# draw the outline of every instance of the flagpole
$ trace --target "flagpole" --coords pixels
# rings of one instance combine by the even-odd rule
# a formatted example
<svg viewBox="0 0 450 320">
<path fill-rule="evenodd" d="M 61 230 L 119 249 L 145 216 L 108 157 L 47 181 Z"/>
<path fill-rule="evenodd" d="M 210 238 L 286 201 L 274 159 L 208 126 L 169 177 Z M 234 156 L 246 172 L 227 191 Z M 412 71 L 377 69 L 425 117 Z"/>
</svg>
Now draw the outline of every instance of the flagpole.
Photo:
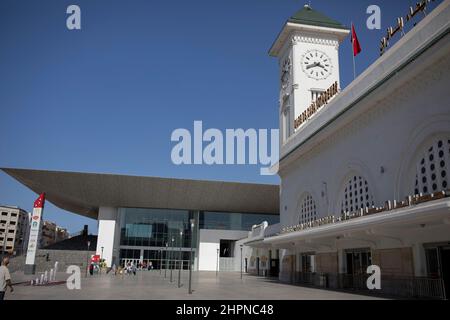
<svg viewBox="0 0 450 320">
<path fill-rule="evenodd" d="M 352 30 L 351 31 L 352 35 L 351 33 L 352 41 L 352 48 L 351 52 L 352 52 L 353 63 L 354 79 L 355 81 L 356 77 L 356 66 L 354 50 L 354 42 L 355 40 L 353 36 L 353 22 L 351 22 L 351 26 Z"/>
</svg>

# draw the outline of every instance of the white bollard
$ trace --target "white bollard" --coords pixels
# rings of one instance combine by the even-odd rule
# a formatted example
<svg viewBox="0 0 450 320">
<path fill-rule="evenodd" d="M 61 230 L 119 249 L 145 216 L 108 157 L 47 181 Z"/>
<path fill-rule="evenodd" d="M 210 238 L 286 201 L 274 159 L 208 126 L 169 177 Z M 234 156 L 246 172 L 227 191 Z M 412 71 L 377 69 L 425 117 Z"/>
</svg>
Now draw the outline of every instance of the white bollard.
<svg viewBox="0 0 450 320">
<path fill-rule="evenodd" d="M 58 267 L 58 261 L 55 262 L 54 271 L 54 279 L 56 282 L 56 275 Z"/>
</svg>

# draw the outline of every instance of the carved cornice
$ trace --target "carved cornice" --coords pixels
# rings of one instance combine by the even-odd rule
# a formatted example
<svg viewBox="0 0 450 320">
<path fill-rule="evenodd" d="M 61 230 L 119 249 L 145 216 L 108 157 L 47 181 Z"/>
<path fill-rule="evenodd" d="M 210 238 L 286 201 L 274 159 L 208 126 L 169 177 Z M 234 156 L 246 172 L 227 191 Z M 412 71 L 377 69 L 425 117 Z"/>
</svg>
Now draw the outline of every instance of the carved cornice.
<svg viewBox="0 0 450 320">
<path fill-rule="evenodd" d="M 337 40 L 320 38 L 315 37 L 311 36 L 299 35 L 295 35 L 291 37 L 291 42 L 294 46 L 295 45 L 299 43 L 304 43 L 320 45 L 325 45 L 337 47 L 339 46 L 339 42 Z"/>
</svg>

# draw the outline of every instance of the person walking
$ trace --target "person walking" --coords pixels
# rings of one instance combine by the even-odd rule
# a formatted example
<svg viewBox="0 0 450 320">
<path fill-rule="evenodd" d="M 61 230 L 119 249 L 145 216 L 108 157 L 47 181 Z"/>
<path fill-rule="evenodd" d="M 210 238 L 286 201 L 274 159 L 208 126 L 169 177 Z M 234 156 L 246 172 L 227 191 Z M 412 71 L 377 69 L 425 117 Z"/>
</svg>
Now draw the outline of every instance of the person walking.
<svg viewBox="0 0 450 320">
<path fill-rule="evenodd" d="M 115 264 L 114 263 L 111 269 L 111 270 L 114 276 L 115 275 L 117 274 L 117 269 Z"/>
<path fill-rule="evenodd" d="M 0 267 L 0 301 L 4 299 L 7 287 L 10 287 L 10 292 L 13 292 L 14 290 L 12 286 L 10 273 L 7 267 L 9 263 L 9 259 L 10 258 L 7 257 L 3 258 L 2 263 Z"/>
<path fill-rule="evenodd" d="M 132 271 L 131 263 L 129 262 L 128 262 L 126 270 L 127 275 L 130 275 Z"/>
<path fill-rule="evenodd" d="M 89 267 L 89 272 L 92 277 L 94 273 L 94 265 L 92 262 Z"/>
</svg>

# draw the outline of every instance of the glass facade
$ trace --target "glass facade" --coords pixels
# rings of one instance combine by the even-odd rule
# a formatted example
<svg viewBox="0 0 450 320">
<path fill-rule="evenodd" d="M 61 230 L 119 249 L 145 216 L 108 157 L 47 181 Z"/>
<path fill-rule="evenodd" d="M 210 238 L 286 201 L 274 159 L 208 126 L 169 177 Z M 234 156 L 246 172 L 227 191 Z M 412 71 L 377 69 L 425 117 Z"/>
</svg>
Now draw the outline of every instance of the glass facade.
<svg viewBox="0 0 450 320">
<path fill-rule="evenodd" d="M 191 243 L 190 219 L 194 218 L 194 212 L 186 210 L 171 210 L 132 208 L 120 208 L 119 213 L 121 218 L 120 255 L 120 265 L 124 266 L 128 263 L 140 264 L 148 268 L 152 267 L 156 269 L 160 268 L 173 267 L 176 265 L 182 265 L 184 269 L 188 269 L 189 254 Z M 193 241 L 195 250 L 196 238 L 194 229 L 194 234 Z"/>
<path fill-rule="evenodd" d="M 167 243 L 171 246 L 170 240 L 174 238 L 174 247 L 190 248 L 190 221 L 193 217 L 193 212 L 188 211 L 174 210 L 144 209 L 138 208 L 120 208 L 121 224 L 121 233 L 120 242 L 121 246 L 157 247 L 165 247 Z M 180 240 L 180 231 L 184 232 Z"/>
<path fill-rule="evenodd" d="M 248 231 L 256 224 L 266 221 L 270 224 L 275 224 L 279 222 L 279 215 L 230 213 L 216 212 L 199 212 L 185 210 L 152 209 L 138 208 L 119 208 L 120 224 L 120 265 L 124 266 L 129 263 L 156 268 L 164 268 L 182 265 L 185 270 L 188 266 L 192 238 L 194 252 L 197 248 L 197 229 L 206 229 Z M 198 221 L 191 239 L 190 220 L 194 218 Z M 231 255 L 231 249 L 229 248 L 220 254 Z"/>
<path fill-rule="evenodd" d="M 263 221 L 267 221 L 270 225 L 279 223 L 280 219 L 279 215 L 263 214 L 239 213 L 210 212 L 209 212 L 200 212 L 200 229 L 230 230 L 243 231 L 250 231 L 253 225 L 257 225 L 262 223 Z"/>
</svg>

